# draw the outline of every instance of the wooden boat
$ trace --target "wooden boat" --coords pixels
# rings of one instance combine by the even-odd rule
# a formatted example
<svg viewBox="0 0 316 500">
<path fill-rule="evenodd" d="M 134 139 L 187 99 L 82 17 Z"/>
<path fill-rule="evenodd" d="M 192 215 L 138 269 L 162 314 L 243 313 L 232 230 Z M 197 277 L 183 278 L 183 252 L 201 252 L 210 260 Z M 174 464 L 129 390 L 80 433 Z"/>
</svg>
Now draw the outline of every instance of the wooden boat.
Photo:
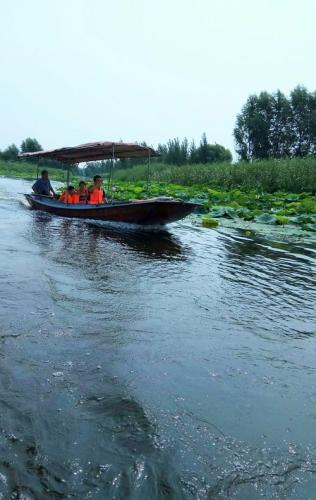
<svg viewBox="0 0 316 500">
<path fill-rule="evenodd" d="M 133 202 L 115 202 L 98 205 L 68 204 L 62 203 L 52 198 L 34 194 L 24 194 L 32 209 L 40 210 L 60 216 L 107 221 L 130 223 L 146 225 L 162 225 L 179 220 L 190 214 L 197 206 L 196 204 L 171 200 L 156 199 Z"/>
<path fill-rule="evenodd" d="M 194 211 L 198 204 L 163 198 L 150 199 L 132 202 L 128 201 L 124 202 L 112 200 L 108 203 L 98 205 L 84 204 L 66 204 L 47 196 L 35 194 L 24 194 L 31 208 L 60 216 L 107 221 L 112 221 L 148 225 L 165 224 L 182 219 Z M 19 155 L 23 159 L 45 158 L 54 159 L 65 163 L 68 168 L 67 185 L 69 185 L 69 167 L 74 164 L 105 159 L 112 159 L 108 182 L 108 199 L 111 194 L 112 176 L 114 161 L 121 158 L 132 158 L 139 157 L 148 159 L 148 177 L 150 172 L 150 164 L 151 158 L 159 155 L 156 151 L 149 147 L 137 144 L 108 142 L 95 142 L 72 147 L 67 147 L 53 150 L 32 152 Z"/>
</svg>

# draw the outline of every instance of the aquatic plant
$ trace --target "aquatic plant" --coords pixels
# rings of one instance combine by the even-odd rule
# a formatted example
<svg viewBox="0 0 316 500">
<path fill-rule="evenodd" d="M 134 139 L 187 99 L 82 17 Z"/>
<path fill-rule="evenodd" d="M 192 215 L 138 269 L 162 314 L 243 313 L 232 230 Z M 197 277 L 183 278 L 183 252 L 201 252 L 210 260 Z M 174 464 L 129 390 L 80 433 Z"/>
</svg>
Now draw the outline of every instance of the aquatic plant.
<svg viewBox="0 0 316 500">
<path fill-rule="evenodd" d="M 202 223 L 201 221 L 203 227 L 212 228 L 216 227 L 219 225 L 219 221 L 216 219 L 212 218 L 208 216 L 204 216 L 202 219 Z"/>
</svg>

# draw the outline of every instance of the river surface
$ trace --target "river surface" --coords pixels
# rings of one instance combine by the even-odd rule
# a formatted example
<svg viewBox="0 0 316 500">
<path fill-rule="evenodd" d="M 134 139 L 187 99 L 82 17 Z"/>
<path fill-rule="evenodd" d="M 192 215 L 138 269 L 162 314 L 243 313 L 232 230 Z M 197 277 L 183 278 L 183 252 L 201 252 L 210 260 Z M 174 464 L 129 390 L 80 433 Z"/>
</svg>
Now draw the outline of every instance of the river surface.
<svg viewBox="0 0 316 500">
<path fill-rule="evenodd" d="M 58 218 L 26 208 L 19 193 L 29 191 L 31 182 L 1 179 L 0 184 L 0 281 L 0 498 L 7 499 L 214 499 L 316 499 L 316 247 L 280 243 L 246 236 L 234 230 L 211 230 L 194 226 L 188 219 L 164 229 L 147 229 Z"/>
</svg>

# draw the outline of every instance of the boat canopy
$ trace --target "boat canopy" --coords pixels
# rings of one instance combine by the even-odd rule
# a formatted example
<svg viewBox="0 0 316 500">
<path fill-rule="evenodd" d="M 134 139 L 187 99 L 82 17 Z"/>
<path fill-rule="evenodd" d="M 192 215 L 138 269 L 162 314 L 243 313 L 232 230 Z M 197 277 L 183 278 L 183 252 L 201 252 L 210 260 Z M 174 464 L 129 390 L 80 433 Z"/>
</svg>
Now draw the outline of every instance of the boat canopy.
<svg viewBox="0 0 316 500">
<path fill-rule="evenodd" d="M 48 158 L 71 164 L 108 159 L 118 158 L 151 157 L 155 157 L 160 155 L 155 150 L 147 146 L 140 145 L 135 143 L 111 142 L 94 142 L 71 147 L 65 147 L 53 150 L 29 152 L 18 155 L 20 159 L 36 158 Z"/>
</svg>

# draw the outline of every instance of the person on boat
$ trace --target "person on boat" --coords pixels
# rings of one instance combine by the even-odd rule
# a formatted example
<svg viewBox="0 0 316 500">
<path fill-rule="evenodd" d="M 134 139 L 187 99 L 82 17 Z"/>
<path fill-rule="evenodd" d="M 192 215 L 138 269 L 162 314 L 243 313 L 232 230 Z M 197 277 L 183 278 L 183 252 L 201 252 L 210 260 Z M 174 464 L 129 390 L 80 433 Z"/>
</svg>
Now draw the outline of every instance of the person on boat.
<svg viewBox="0 0 316 500">
<path fill-rule="evenodd" d="M 89 189 L 89 204 L 101 204 L 105 202 L 105 195 L 104 191 L 102 187 L 103 183 L 103 178 L 99 175 L 95 175 L 93 178 L 94 184 Z"/>
<path fill-rule="evenodd" d="M 88 204 L 89 192 L 84 181 L 80 181 L 79 186 L 79 187 L 76 192 L 78 196 L 78 203 L 83 204 Z"/>
<path fill-rule="evenodd" d="M 49 179 L 48 171 L 44 169 L 41 173 L 41 178 L 36 181 L 33 185 L 32 188 L 35 194 L 38 194 L 47 196 L 51 196 L 51 192 L 53 196 L 57 196 L 53 188 Z"/>
<path fill-rule="evenodd" d="M 78 195 L 75 190 L 74 186 L 70 185 L 69 185 L 67 189 L 60 195 L 59 200 L 60 201 L 67 204 L 71 204 L 78 203 Z"/>
</svg>

